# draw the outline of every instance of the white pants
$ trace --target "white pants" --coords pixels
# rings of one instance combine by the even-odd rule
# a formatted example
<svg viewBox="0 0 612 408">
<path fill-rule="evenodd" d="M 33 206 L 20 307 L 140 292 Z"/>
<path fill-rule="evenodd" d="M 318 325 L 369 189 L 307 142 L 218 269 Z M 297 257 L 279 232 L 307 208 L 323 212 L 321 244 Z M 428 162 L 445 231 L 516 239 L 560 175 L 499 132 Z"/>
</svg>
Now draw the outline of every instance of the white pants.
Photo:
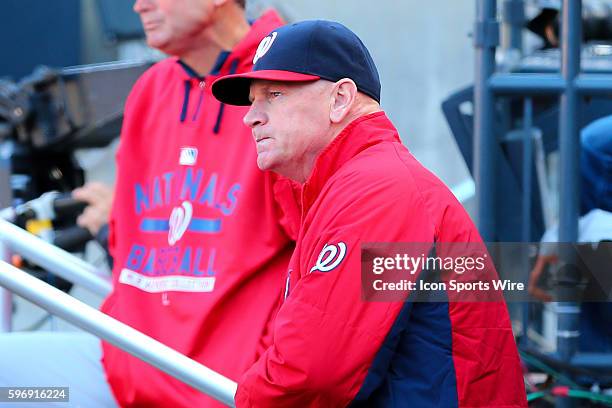
<svg viewBox="0 0 612 408">
<path fill-rule="evenodd" d="M 72 407 L 95 408 L 113 408 L 117 406 L 106 379 L 101 363 L 101 341 L 91 334 L 80 332 L 14 332 L 12 333 L 0 333 L 0 387 L 69 387 L 69 402 L 39 403 L 18 402 L 12 403 L 0 402 L 0 407 L 28 408 L 33 407 Z"/>
</svg>

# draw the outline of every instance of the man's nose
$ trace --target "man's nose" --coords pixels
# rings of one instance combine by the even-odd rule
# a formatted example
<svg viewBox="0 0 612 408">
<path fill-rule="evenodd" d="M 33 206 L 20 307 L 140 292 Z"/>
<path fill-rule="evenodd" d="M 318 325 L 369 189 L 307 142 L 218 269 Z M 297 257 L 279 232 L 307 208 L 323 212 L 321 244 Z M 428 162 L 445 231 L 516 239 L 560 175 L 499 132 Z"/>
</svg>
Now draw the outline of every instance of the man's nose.
<svg viewBox="0 0 612 408">
<path fill-rule="evenodd" d="M 245 125 L 251 128 L 255 128 L 257 126 L 262 125 L 267 122 L 267 117 L 265 113 L 258 109 L 255 103 L 253 103 L 250 108 L 246 115 L 244 116 L 243 121 Z"/>
<path fill-rule="evenodd" d="M 141 13 L 151 8 L 153 4 L 154 0 L 136 0 L 134 4 L 133 9 L 136 13 Z"/>
</svg>

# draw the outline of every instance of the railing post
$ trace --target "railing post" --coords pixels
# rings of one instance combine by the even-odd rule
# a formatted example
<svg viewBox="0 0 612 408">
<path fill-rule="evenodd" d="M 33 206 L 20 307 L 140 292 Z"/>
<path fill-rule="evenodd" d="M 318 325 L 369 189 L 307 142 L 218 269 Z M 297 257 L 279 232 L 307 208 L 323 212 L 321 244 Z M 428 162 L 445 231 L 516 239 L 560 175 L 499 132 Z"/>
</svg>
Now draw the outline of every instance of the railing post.
<svg viewBox="0 0 612 408">
<path fill-rule="evenodd" d="M 11 164 L 10 159 L 11 152 L 9 143 L 5 142 L 0 143 L 0 209 L 7 207 L 12 205 L 12 191 L 10 181 Z M 12 329 L 12 302 L 13 298 L 12 293 L 0 287 L 0 333 L 5 332 L 10 332 Z M 10 256 L 7 248 L 0 239 L 0 261 L 5 261 L 10 263 Z"/>
<path fill-rule="evenodd" d="M 524 124 L 523 129 L 524 133 L 523 148 L 523 167 L 522 184 L 523 188 L 522 207 L 522 239 L 525 244 L 531 241 L 532 225 L 531 209 L 532 203 L 532 177 L 533 155 L 533 130 L 532 126 L 533 112 L 533 101 L 531 97 L 527 97 L 524 101 Z"/>
<path fill-rule="evenodd" d="M 523 162 L 522 187 L 523 192 L 522 201 L 522 238 L 523 244 L 521 254 L 523 261 L 523 267 L 525 271 L 530 270 L 530 263 L 528 243 L 531 241 L 531 225 L 532 219 L 531 215 L 532 197 L 532 174 L 533 152 L 533 127 L 532 123 L 533 115 L 533 101 L 531 97 L 527 97 L 524 101 L 523 117 L 523 154 L 522 158 Z M 529 317 L 529 303 L 525 302 L 521 307 L 523 324 L 520 342 L 526 347 L 529 343 L 528 335 Z"/>
<path fill-rule="evenodd" d="M 12 330 L 12 315 L 13 303 L 12 305 L 13 298 L 12 293 L 5 289 L 0 286 L 0 333 L 9 332 Z M 0 261 L 8 261 L 8 251 L 4 244 L 0 240 Z"/>
<path fill-rule="evenodd" d="M 488 82 L 495 69 L 495 50 L 499 42 L 499 25 L 496 18 L 496 0 L 477 0 L 477 18 L 474 30 L 475 62 L 474 115 L 474 158 L 473 169 L 476 187 L 476 221 L 480 232 L 485 242 L 494 240 L 495 222 L 495 193 L 497 180 L 496 175 L 496 154 L 498 149 L 494 126 L 494 102 L 493 95 Z"/>
<path fill-rule="evenodd" d="M 525 19 L 524 4 L 524 0 L 505 0 L 503 4 L 503 33 L 502 44 L 505 51 L 515 50 L 522 54 L 523 44 L 522 37 Z"/>
<path fill-rule="evenodd" d="M 557 291 L 574 290 L 571 281 L 576 276 L 572 266 L 576 264 L 572 258 L 576 255 L 570 250 L 568 243 L 578 242 L 578 227 L 580 187 L 579 171 L 580 149 L 579 124 L 578 118 L 580 101 L 578 91 L 575 86 L 575 81 L 580 72 L 582 31 L 582 0 L 563 0 L 562 10 L 561 57 L 561 74 L 566 84 L 566 88 L 560 99 L 559 128 L 560 171 L 559 216 L 559 253 L 562 265 L 567 264 L 570 268 L 563 268 L 566 282 L 561 283 L 566 287 L 558 287 Z M 577 350 L 579 331 L 579 305 L 567 302 L 559 303 L 557 335 L 557 351 L 562 361 L 569 362 Z M 573 403 L 570 398 L 559 398 L 556 402 L 556 407 L 572 407 Z"/>
<path fill-rule="evenodd" d="M 565 91 L 561 96 L 560 105 L 559 126 L 560 134 L 559 138 L 560 160 L 560 202 L 559 208 L 560 242 L 576 242 L 578 234 L 579 199 L 580 195 L 579 168 L 580 149 L 579 132 L 579 96 L 575 84 L 575 80 L 578 76 L 580 71 L 581 31 L 581 0 L 563 0 L 561 50 L 562 58 L 561 73 L 566 85 Z"/>
</svg>

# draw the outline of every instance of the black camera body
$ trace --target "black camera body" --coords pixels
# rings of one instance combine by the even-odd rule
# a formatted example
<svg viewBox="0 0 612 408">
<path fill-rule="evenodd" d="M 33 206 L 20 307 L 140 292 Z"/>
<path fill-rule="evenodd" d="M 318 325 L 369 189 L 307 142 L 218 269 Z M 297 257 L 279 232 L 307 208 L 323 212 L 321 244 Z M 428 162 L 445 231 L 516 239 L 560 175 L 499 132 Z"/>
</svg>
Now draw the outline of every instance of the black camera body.
<svg viewBox="0 0 612 408">
<path fill-rule="evenodd" d="M 122 121 L 125 100 L 134 82 L 152 64 L 148 62 L 127 63 L 120 62 L 75 67 L 56 70 L 42 67 L 18 83 L 0 80 L 0 174 L 0 201 L 2 206 L 17 205 L 35 198 L 48 191 L 68 192 L 84 183 L 84 174 L 74 157 L 75 150 L 85 148 L 104 147 L 119 135 Z"/>
</svg>

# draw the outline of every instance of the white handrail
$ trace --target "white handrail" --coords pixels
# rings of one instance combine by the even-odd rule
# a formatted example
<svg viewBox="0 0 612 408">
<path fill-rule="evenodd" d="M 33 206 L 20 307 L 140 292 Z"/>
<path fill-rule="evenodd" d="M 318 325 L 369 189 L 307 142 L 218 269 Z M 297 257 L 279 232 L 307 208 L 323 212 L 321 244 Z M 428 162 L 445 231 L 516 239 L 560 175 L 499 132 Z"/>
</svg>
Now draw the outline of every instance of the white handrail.
<svg viewBox="0 0 612 408">
<path fill-rule="evenodd" d="M 73 324 L 99 337 L 176 378 L 207 394 L 230 407 L 234 407 L 234 400 L 237 384 L 229 379 L 215 372 L 152 338 L 101 312 L 77 300 L 61 291 L 18 269 L 5 262 L 0 261 L 0 285 Z"/>
<path fill-rule="evenodd" d="M 12 331 L 13 298 L 12 293 L 4 288 L 0 287 L 0 333 L 8 332 Z M 9 254 L 5 244 L 0 240 L 0 261 L 9 260 Z"/>
<path fill-rule="evenodd" d="M 29 261 L 40 266 L 57 275 L 75 284 L 82 286 L 95 293 L 105 297 L 112 291 L 112 284 L 109 280 L 102 277 L 94 266 L 79 258 L 45 241 L 4 219 L 0 218 L 0 241 L 4 242 L 10 249 L 19 254 Z"/>
</svg>

